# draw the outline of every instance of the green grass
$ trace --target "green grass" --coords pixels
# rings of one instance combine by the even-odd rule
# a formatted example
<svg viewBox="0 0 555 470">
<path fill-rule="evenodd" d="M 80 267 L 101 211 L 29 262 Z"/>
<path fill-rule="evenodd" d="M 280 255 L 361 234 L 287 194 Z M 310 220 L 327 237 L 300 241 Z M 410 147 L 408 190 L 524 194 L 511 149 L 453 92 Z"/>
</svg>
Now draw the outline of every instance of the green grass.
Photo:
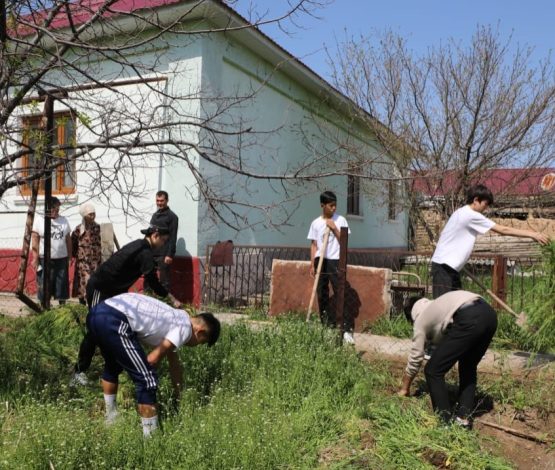
<svg viewBox="0 0 555 470">
<path fill-rule="evenodd" d="M 179 405 L 172 407 L 166 370 L 162 369 L 160 396 L 163 429 L 150 440 L 143 440 L 133 396 L 133 388 L 129 380 L 123 380 L 118 397 L 121 419 L 113 428 L 104 426 L 102 397 L 98 384 L 74 391 L 67 384 L 82 332 L 74 319 L 83 317 L 84 311 L 68 307 L 26 319 L 0 321 L 1 424 L 0 468 L 18 469 L 139 468 L 243 468 L 247 469 L 304 468 L 350 468 L 415 469 L 434 468 L 429 462 L 435 456 L 449 463 L 449 468 L 488 469 L 512 468 L 505 461 L 482 450 L 476 434 L 456 429 L 442 429 L 431 412 L 428 397 L 409 399 L 396 397 L 395 392 L 399 379 L 383 361 L 363 362 L 352 348 L 338 347 L 335 333 L 321 328 L 318 324 L 289 319 L 255 332 L 244 325 L 223 328 L 221 339 L 214 348 L 185 348 L 180 351 L 186 373 L 186 387 Z M 96 357 L 90 376 L 98 376 L 101 360 Z"/>
</svg>

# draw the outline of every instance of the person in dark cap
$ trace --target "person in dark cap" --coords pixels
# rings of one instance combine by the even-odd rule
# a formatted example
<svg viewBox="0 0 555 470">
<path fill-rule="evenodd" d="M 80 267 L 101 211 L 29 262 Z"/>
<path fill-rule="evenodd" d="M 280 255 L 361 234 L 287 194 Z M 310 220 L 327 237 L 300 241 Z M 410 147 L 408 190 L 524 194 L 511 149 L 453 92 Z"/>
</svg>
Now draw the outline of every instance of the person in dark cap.
<svg viewBox="0 0 555 470">
<path fill-rule="evenodd" d="M 163 246 L 169 238 L 169 231 L 166 227 L 150 225 L 147 229 L 141 230 L 145 237 L 129 243 L 115 253 L 92 274 L 87 284 L 86 298 L 89 311 L 96 305 L 104 300 L 126 292 L 142 275 L 156 295 L 168 298 L 177 309 L 182 305 L 158 280 L 153 253 L 154 250 Z M 96 345 L 88 331 L 80 345 L 78 361 L 75 367 L 75 373 L 72 379 L 72 385 L 83 385 L 87 383 L 87 379 L 85 373 L 89 368 L 96 349 Z"/>
</svg>

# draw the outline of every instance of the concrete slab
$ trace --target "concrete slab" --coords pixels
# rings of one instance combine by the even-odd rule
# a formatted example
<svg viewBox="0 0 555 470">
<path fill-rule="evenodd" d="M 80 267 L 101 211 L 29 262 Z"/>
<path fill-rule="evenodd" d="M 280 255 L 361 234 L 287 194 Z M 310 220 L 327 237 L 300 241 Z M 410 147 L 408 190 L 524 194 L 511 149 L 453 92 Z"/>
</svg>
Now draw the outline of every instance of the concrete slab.
<svg viewBox="0 0 555 470">
<path fill-rule="evenodd" d="M 347 273 L 347 283 L 345 289 L 345 298 L 344 309 L 352 314 L 355 320 L 355 331 L 363 331 L 381 315 L 388 314 L 391 308 L 391 283 L 392 273 L 390 269 L 377 268 L 358 266 L 348 266 Z M 296 261 L 274 260 L 272 267 L 270 302 L 269 315 L 274 316 L 294 311 L 301 312 L 307 312 L 315 278 L 310 277 L 310 261 Z M 316 298 L 313 308 L 314 315 L 318 315 L 318 307 Z M 331 308 L 334 308 L 335 297 L 333 294 L 330 300 Z M 330 294 L 334 293 L 330 286 Z"/>
</svg>

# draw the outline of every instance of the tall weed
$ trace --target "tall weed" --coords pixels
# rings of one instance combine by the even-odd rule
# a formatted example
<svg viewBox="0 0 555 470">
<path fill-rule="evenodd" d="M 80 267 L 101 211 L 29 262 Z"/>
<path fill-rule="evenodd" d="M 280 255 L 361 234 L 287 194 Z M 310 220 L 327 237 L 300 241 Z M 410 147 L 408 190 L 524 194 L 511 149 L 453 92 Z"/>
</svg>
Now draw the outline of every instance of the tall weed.
<svg viewBox="0 0 555 470">
<path fill-rule="evenodd" d="M 527 314 L 528 338 L 533 347 L 533 351 L 544 352 L 551 352 L 555 353 L 555 241 L 542 248 L 542 270 L 544 274 L 528 293 L 525 311 Z"/>
</svg>

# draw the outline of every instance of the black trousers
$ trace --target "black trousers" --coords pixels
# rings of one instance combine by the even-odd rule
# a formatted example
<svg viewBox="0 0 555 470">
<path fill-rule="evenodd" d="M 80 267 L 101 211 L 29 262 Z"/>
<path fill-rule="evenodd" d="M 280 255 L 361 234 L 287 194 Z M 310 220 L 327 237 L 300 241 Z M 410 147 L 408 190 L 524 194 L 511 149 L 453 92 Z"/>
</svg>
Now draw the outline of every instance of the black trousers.
<svg viewBox="0 0 555 470">
<path fill-rule="evenodd" d="M 75 369 L 76 372 L 86 372 L 90 366 L 96 350 L 97 345 L 87 327 L 83 340 L 80 345 L 77 363 L 76 362 Z M 87 305 L 90 311 L 93 307 L 110 296 L 103 295 L 101 291 L 95 288 L 94 283 L 88 282 L 86 288 L 86 295 Z"/>
<path fill-rule="evenodd" d="M 155 256 L 154 259 L 157 268 L 158 274 L 158 278 L 162 286 L 170 293 L 171 269 L 171 265 L 164 263 L 165 256 Z M 152 290 L 146 279 L 145 278 L 144 289 L 147 290 Z"/>
<path fill-rule="evenodd" d="M 330 327 L 336 327 L 336 310 L 335 299 L 337 294 L 338 284 L 338 260 L 332 260 L 324 258 L 320 275 L 317 287 L 317 291 L 320 319 L 323 324 Z M 352 314 L 348 308 L 344 308 L 343 317 L 343 326 L 345 331 L 352 332 L 354 328 Z M 314 269 L 317 270 L 319 260 L 318 256 L 314 261 Z M 330 297 L 329 286 L 331 284 L 333 291 L 333 301 Z"/>
<path fill-rule="evenodd" d="M 432 262 L 433 299 L 434 299 L 448 292 L 455 290 L 459 290 L 462 288 L 462 284 L 459 272 L 452 268 L 446 264 L 440 264 Z"/>
<path fill-rule="evenodd" d="M 448 371 L 458 362 L 459 374 L 459 391 L 457 416 L 464 418 L 470 417 L 473 411 L 477 384 L 477 366 L 484 355 L 497 329 L 497 314 L 482 298 L 472 304 L 461 307 L 454 315 L 453 322 L 448 328 L 424 370 L 431 397 L 433 409 L 443 420 L 448 421 L 451 417 L 451 410 L 445 378 Z"/>
</svg>

